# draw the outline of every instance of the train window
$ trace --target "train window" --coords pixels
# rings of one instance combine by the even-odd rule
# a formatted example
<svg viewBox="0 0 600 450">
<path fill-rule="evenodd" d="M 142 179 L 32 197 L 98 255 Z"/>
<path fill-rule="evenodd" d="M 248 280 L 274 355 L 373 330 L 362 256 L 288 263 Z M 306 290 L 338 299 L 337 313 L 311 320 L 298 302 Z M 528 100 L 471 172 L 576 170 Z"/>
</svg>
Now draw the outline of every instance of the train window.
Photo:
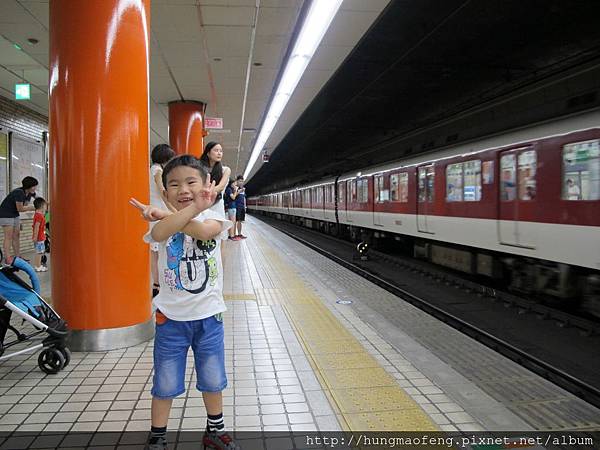
<svg viewBox="0 0 600 450">
<path fill-rule="evenodd" d="M 408 201 L 408 173 L 404 172 L 399 174 L 399 192 L 398 201 L 402 203 L 407 203 Z"/>
<path fill-rule="evenodd" d="M 395 173 L 397 174 L 392 174 L 390 177 L 390 181 L 391 201 L 395 202 L 399 201 L 399 175 L 401 174 Z"/>
<path fill-rule="evenodd" d="M 349 202 L 356 202 L 357 198 L 357 181 L 358 180 L 354 179 L 348 182 L 349 186 L 348 190 L 348 194 Z"/>
<path fill-rule="evenodd" d="M 358 203 L 367 203 L 368 201 L 368 179 L 360 179 L 357 183 L 358 194 L 357 199 Z"/>
<path fill-rule="evenodd" d="M 600 140 L 592 140 L 588 141 L 580 142 L 565 145 L 563 148 L 563 179 L 562 198 L 566 200 L 596 200 L 600 199 Z"/>
<path fill-rule="evenodd" d="M 390 175 L 390 185 L 391 201 L 404 203 L 408 202 L 408 173 L 398 173 Z"/>
<path fill-rule="evenodd" d="M 502 156 L 500 164 L 501 168 L 501 201 L 514 201 L 516 197 L 516 163 L 514 154 L 507 154 Z"/>
<path fill-rule="evenodd" d="M 463 163 L 458 163 L 456 164 L 449 164 L 446 169 L 446 202 L 458 202 L 462 201 L 463 197 Z"/>
<path fill-rule="evenodd" d="M 338 202 L 337 200 L 338 207 L 345 207 L 346 196 L 345 195 L 346 191 L 346 187 L 345 183 L 341 182 L 338 185 Z"/>
<path fill-rule="evenodd" d="M 518 165 L 519 195 L 519 199 L 528 201 L 531 200 L 535 200 L 536 196 L 536 176 L 537 158 L 536 151 L 532 150 L 520 152 L 518 159 Z"/>
<path fill-rule="evenodd" d="M 309 189 L 305 189 L 302 191 L 302 195 L 303 207 L 309 207 L 310 205 L 310 191 Z"/>
<path fill-rule="evenodd" d="M 376 175 L 374 179 L 375 181 L 375 203 L 383 203 L 389 201 L 389 190 L 385 189 L 384 182 L 384 175 Z"/>
<path fill-rule="evenodd" d="M 464 201 L 481 201 L 481 160 L 471 160 L 463 163 L 464 180 L 463 197 Z"/>
<path fill-rule="evenodd" d="M 423 167 L 418 168 L 418 198 L 419 202 L 427 202 L 429 203 L 433 202 L 434 196 L 434 186 L 435 178 L 434 169 L 433 165 Z"/>
</svg>

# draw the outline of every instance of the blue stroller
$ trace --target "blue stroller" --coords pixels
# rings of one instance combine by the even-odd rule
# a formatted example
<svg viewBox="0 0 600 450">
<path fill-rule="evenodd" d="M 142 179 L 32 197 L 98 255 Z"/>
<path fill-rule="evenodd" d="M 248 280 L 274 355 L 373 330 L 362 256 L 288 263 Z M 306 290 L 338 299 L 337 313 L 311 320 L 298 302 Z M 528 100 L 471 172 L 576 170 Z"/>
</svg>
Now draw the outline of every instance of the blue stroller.
<svg viewBox="0 0 600 450">
<path fill-rule="evenodd" d="M 67 323 L 39 296 L 40 286 L 39 280 L 34 270 L 25 260 L 16 257 L 11 265 L 1 265 L 0 270 L 0 361 L 25 353 L 43 348 L 38 358 L 38 364 L 41 370 L 49 374 L 55 374 L 67 366 L 70 360 L 70 353 L 65 342 L 68 332 Z M 40 343 L 12 353 L 4 355 L 7 349 L 42 334 L 47 336 Z M 31 333 L 27 334 L 21 332 L 11 325 L 10 321 L 13 313 L 23 318 L 22 324 L 29 323 L 34 329 Z M 16 274 L 20 271 L 24 272 L 30 277 L 31 287 Z M 4 342 L 8 329 L 16 335 L 15 339 L 9 342 Z"/>
</svg>

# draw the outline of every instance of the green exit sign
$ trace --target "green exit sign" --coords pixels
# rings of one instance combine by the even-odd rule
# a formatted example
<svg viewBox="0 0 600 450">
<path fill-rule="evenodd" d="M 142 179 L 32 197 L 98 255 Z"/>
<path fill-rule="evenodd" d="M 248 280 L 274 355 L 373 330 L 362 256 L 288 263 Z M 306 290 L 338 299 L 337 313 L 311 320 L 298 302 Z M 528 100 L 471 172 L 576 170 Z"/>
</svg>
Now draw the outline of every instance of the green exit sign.
<svg viewBox="0 0 600 450">
<path fill-rule="evenodd" d="M 30 99 L 30 84 L 15 84 L 15 96 L 16 100 L 26 100 Z"/>
</svg>

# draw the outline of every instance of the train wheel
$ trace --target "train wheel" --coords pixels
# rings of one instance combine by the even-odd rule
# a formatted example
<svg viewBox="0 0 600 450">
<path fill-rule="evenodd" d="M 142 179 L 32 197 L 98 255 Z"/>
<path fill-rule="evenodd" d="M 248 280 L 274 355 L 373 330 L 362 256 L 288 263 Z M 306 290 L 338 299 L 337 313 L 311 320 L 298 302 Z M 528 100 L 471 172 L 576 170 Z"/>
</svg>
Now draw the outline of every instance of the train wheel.
<svg viewBox="0 0 600 450">
<path fill-rule="evenodd" d="M 54 348 L 48 348 L 43 350 L 40 354 L 38 358 L 38 365 L 42 371 L 48 374 L 56 374 L 64 367 L 65 363 L 65 359 L 62 353 L 58 349 Z"/>
</svg>

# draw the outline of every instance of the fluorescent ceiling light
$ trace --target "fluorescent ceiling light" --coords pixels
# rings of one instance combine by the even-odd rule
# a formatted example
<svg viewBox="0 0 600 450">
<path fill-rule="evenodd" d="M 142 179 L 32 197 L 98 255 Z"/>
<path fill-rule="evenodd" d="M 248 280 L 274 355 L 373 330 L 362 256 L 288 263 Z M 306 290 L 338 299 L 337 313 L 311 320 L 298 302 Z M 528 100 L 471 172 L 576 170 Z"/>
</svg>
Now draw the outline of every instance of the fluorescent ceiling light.
<svg viewBox="0 0 600 450">
<path fill-rule="evenodd" d="M 276 90 L 265 119 L 256 140 L 249 160 L 244 173 L 244 178 L 248 177 L 286 105 L 292 95 L 304 72 L 336 14 L 343 0 L 313 0 L 289 58 Z"/>
</svg>

